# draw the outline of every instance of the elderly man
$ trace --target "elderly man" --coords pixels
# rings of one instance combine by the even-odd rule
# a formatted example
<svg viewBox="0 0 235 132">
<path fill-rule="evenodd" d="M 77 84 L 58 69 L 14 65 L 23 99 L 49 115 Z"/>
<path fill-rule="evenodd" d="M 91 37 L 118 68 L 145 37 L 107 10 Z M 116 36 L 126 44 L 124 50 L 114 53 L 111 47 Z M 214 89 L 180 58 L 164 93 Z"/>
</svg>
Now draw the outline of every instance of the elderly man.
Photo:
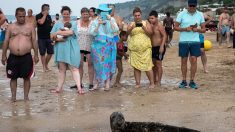
<svg viewBox="0 0 235 132">
<path fill-rule="evenodd" d="M 36 42 L 36 35 L 35 28 L 30 24 L 25 22 L 25 18 L 26 12 L 24 8 L 21 7 L 17 8 L 15 13 L 16 19 L 16 23 L 10 24 L 7 30 L 5 39 L 2 50 L 2 63 L 4 66 L 7 62 L 6 70 L 7 74 L 7 77 L 11 79 L 10 84 L 12 95 L 11 101 L 15 102 L 16 101 L 17 81 L 18 78 L 23 78 L 24 82 L 24 99 L 25 101 L 29 100 L 28 93 L 29 95 L 30 85 L 30 77 L 32 76 L 33 72 L 33 60 L 31 54 L 31 50 L 33 47 L 34 51 L 34 59 L 35 63 L 37 63 L 39 59 L 38 58 L 38 48 Z M 8 59 L 7 56 L 6 58 L 8 48 L 9 48 L 10 52 Z"/>
<path fill-rule="evenodd" d="M 186 88 L 187 86 L 186 78 L 187 72 L 187 62 L 189 58 L 191 65 L 190 71 L 191 71 L 190 77 L 190 81 L 189 86 L 193 89 L 197 89 L 198 87 L 196 83 L 194 81 L 197 68 L 197 57 L 201 56 L 199 33 L 204 33 L 205 31 L 205 25 L 203 24 L 205 21 L 203 15 L 203 13 L 196 10 L 197 2 L 197 0 L 188 0 L 188 9 L 181 12 L 179 14 L 177 17 L 175 24 L 175 30 L 180 32 L 179 47 L 179 55 L 181 58 L 181 69 L 183 78 L 181 84 L 180 82 L 179 88 Z M 202 26 L 199 29 L 198 26 Z"/>
</svg>

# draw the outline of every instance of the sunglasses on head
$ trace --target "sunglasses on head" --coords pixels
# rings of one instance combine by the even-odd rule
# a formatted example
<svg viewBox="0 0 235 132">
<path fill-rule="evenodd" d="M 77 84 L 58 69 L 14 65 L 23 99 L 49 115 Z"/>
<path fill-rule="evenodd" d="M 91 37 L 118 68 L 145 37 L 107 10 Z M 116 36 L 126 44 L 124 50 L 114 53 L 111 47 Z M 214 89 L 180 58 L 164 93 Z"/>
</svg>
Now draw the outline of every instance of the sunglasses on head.
<svg viewBox="0 0 235 132">
<path fill-rule="evenodd" d="M 196 5 L 189 5 L 189 7 L 196 7 Z"/>
</svg>

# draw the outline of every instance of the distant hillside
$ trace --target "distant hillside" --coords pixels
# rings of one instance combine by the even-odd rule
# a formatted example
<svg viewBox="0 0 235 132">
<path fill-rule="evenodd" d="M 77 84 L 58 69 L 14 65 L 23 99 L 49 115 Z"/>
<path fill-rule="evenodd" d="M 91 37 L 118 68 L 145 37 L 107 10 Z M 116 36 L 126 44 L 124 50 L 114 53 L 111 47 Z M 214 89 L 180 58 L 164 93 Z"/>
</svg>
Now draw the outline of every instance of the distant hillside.
<svg viewBox="0 0 235 132">
<path fill-rule="evenodd" d="M 137 1 L 133 1 L 122 3 L 117 3 L 116 6 L 117 14 L 121 16 L 127 21 L 132 21 L 133 17 L 132 16 L 132 12 L 135 7 L 140 7 L 142 11 L 142 15 L 144 19 L 146 19 L 148 15 L 151 10 L 155 10 L 159 12 L 164 13 L 166 13 L 162 11 L 169 11 L 164 9 L 169 9 L 168 7 L 178 8 L 181 7 L 185 7 L 187 4 L 187 0 L 135 0 Z M 176 14 L 178 12 L 176 11 L 171 9 L 170 11 L 172 14 Z"/>
</svg>

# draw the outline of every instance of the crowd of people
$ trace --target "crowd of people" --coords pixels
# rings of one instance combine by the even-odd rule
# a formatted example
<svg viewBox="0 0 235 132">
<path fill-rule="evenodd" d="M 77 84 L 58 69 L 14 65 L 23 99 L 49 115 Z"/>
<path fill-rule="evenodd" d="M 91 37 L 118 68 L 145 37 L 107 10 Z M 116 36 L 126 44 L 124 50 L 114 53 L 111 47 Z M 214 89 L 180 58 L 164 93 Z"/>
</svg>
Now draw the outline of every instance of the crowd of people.
<svg viewBox="0 0 235 132">
<path fill-rule="evenodd" d="M 111 4 L 100 4 L 98 8 L 91 7 L 90 9 L 85 7 L 81 9 L 81 18 L 76 21 L 71 19 L 71 9 L 67 6 L 63 6 L 60 12 L 62 17 L 57 14 L 54 21 L 49 13 L 50 7 L 47 3 L 41 6 L 41 12 L 33 17 L 33 12 L 30 8 L 26 17 L 26 10 L 21 7 L 17 8 L 15 12 L 16 22 L 8 26 L 2 49 L 2 64 L 6 66 L 7 77 L 11 79 L 10 84 L 12 95 L 12 101 L 16 101 L 17 78 L 23 78 L 24 82 L 24 99 L 29 101 L 30 79 L 33 74 L 34 66 L 39 60 L 38 53 L 39 51 L 43 72 L 50 72 L 49 62 L 53 56 L 55 63 L 58 68 L 58 82 L 56 87 L 49 91 L 53 93 L 62 93 L 67 70 L 70 70 L 75 83 L 71 88 L 76 88 L 79 95 L 86 93 L 83 84 L 84 65 L 88 64 L 89 85 L 88 89 L 92 91 L 100 88 L 104 85 L 103 91 L 109 91 L 111 86 L 111 81 L 117 70 L 116 80 L 113 86 L 120 87 L 121 85 L 120 81 L 123 70 L 122 59 L 128 59 L 130 64 L 133 68 L 136 85 L 138 89 L 141 85 L 141 72 L 145 72 L 149 81 L 149 88 L 160 87 L 163 72 L 162 63 L 166 52 L 166 48 L 170 46 L 174 30 L 180 32 L 179 41 L 179 55 L 181 59 L 182 82 L 179 84 L 179 88 L 185 88 L 189 86 L 193 89 L 197 89 L 198 85 L 195 81 L 195 77 L 197 69 L 197 58 L 201 55 L 205 73 L 208 72 L 206 64 L 207 59 L 203 49 L 204 43 L 204 39 L 203 34 L 206 30 L 205 25 L 211 21 L 210 17 L 197 10 L 197 0 L 188 0 L 188 9 L 180 12 L 175 21 L 168 12 L 162 24 L 158 19 L 158 13 L 155 11 L 150 11 L 148 20 L 143 20 L 142 15 L 142 10 L 138 7 L 134 8 L 133 13 L 134 21 L 128 24 L 124 23 L 123 19 L 115 13 L 115 5 Z M 235 12 L 231 18 L 232 22 L 229 26 L 228 22 L 229 17 L 225 10 L 220 16 L 219 29 L 222 34 L 227 33 L 230 28 L 235 29 Z M 191 65 L 189 81 L 187 83 L 187 63 L 189 59 Z M 0 9 L 0 26 L 4 23 L 6 18 Z M 233 48 L 235 48 L 235 37 L 233 37 Z M 11 51 L 7 58 L 7 49 Z M 34 52 L 32 60 L 31 49 L 32 48 Z M 227 42 L 229 48 L 229 36 Z M 128 48 L 124 44 L 128 43 Z"/>
</svg>

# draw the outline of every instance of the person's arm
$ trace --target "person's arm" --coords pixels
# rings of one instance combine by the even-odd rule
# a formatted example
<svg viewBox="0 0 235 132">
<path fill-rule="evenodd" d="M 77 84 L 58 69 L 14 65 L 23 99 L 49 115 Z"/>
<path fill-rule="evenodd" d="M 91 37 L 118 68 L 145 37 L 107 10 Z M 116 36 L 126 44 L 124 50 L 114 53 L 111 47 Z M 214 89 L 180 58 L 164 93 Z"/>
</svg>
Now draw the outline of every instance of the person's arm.
<svg viewBox="0 0 235 132">
<path fill-rule="evenodd" d="M 11 28 L 11 24 L 6 31 L 5 39 L 3 43 L 2 50 L 2 60 L 1 60 L 3 65 L 5 65 L 7 60 L 7 50 L 9 46 L 10 34 L 10 33 L 12 29 Z"/>
<path fill-rule="evenodd" d="M 135 28 L 135 24 L 132 22 L 128 25 L 127 29 L 127 33 L 128 35 L 131 34 L 132 30 Z"/>
<path fill-rule="evenodd" d="M 98 33 L 100 25 L 102 24 L 102 20 L 98 18 L 96 20 L 92 21 L 89 31 L 89 34 L 93 35 L 91 36 L 96 36 Z"/>
<path fill-rule="evenodd" d="M 193 27 L 193 32 L 205 33 L 206 31 L 206 27 L 204 26 L 206 26 L 205 22 L 206 24 L 203 14 L 200 19 L 200 24 L 201 28 L 200 29 L 196 27 L 194 29 Z"/>
<path fill-rule="evenodd" d="M 149 37 L 151 37 L 153 33 L 152 27 L 151 26 L 149 22 L 147 20 L 146 25 L 145 27 L 143 24 L 142 28 Z"/>
<path fill-rule="evenodd" d="M 163 25 L 165 28 L 166 25 L 166 21 L 165 23 L 166 19 L 165 17 L 163 21 Z"/>
<path fill-rule="evenodd" d="M 180 23 L 179 22 L 175 22 L 174 30 L 176 31 L 183 32 L 183 31 L 188 32 L 192 31 L 192 28 L 190 27 L 183 28 L 179 27 Z"/>
<path fill-rule="evenodd" d="M 46 10 L 42 12 L 43 16 L 43 17 L 37 20 L 37 23 L 41 25 L 44 24 L 44 23 L 46 20 L 47 15 L 49 14 L 47 10 Z"/>
<path fill-rule="evenodd" d="M 111 17 L 109 21 L 110 21 L 111 26 L 113 33 L 120 31 L 119 30 L 119 28 L 114 18 Z"/>
<path fill-rule="evenodd" d="M 164 44 L 165 46 L 167 36 L 164 28 L 163 25 L 159 24 L 158 23 L 159 30 L 162 37 L 162 42 L 160 46 L 160 51 L 159 49 L 160 53 L 163 53 L 164 49 Z"/>
<path fill-rule="evenodd" d="M 37 64 L 39 60 L 38 55 L 38 45 L 36 39 L 36 32 L 34 26 L 32 29 L 32 45 L 34 52 L 34 60 L 35 64 Z"/>
</svg>

